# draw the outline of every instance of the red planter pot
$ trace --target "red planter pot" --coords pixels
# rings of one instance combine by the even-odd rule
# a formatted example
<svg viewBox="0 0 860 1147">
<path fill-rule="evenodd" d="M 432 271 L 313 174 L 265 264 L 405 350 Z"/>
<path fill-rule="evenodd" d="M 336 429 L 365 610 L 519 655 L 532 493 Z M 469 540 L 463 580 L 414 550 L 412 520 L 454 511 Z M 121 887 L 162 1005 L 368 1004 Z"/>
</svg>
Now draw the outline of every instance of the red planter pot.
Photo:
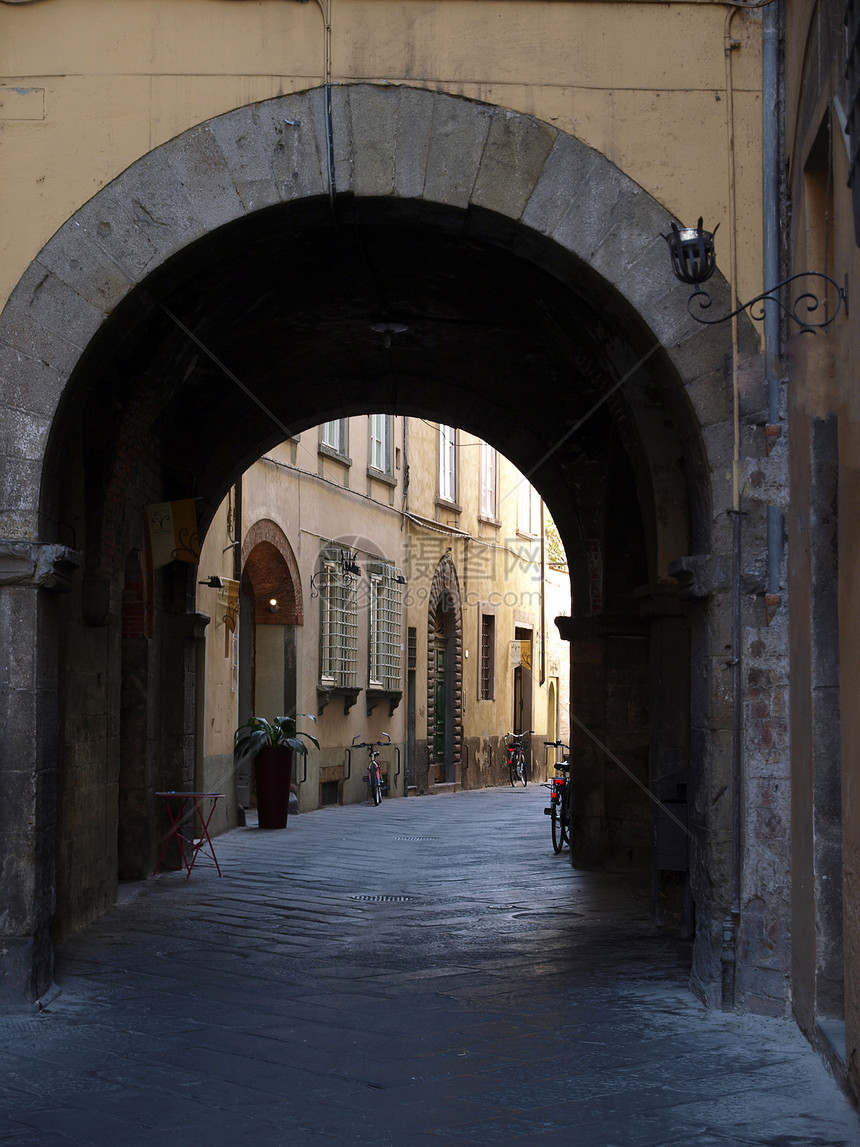
<svg viewBox="0 0 860 1147">
<path fill-rule="evenodd" d="M 269 746 L 260 750 L 254 759 L 254 770 L 259 828 L 264 829 L 280 829 L 286 827 L 288 814 L 293 755 L 293 750 L 284 746 Z"/>
</svg>

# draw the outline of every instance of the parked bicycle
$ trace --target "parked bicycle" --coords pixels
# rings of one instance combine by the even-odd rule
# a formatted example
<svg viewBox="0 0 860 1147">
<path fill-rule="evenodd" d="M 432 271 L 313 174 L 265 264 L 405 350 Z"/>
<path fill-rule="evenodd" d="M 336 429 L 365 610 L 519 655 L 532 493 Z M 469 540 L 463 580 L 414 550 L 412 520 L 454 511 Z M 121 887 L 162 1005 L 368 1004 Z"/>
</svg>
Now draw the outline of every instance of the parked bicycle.
<svg viewBox="0 0 860 1147">
<path fill-rule="evenodd" d="M 546 741 L 545 746 L 547 753 L 550 747 L 561 750 L 563 759 L 554 761 L 554 768 L 557 775 L 543 786 L 550 789 L 551 806 L 544 810 L 545 814 L 551 816 L 551 827 L 553 848 L 556 854 L 560 853 L 565 842 L 570 844 L 570 773 L 569 746 L 559 741 L 550 742 Z"/>
<path fill-rule="evenodd" d="M 356 748 L 366 748 L 368 752 L 367 774 L 364 780 L 368 785 L 368 793 L 376 807 L 381 803 L 383 793 L 389 792 L 389 785 L 383 782 L 379 761 L 379 751 L 380 747 L 391 744 L 391 738 L 387 733 L 383 732 L 384 741 L 368 742 L 358 741 L 357 737 L 353 739 L 352 746 Z"/>
<path fill-rule="evenodd" d="M 533 729 L 519 733 L 508 733 L 504 736 L 507 749 L 507 762 L 511 786 L 515 787 L 518 782 L 524 787 L 527 785 L 526 756 L 523 740 L 525 736 L 531 734 Z"/>
</svg>

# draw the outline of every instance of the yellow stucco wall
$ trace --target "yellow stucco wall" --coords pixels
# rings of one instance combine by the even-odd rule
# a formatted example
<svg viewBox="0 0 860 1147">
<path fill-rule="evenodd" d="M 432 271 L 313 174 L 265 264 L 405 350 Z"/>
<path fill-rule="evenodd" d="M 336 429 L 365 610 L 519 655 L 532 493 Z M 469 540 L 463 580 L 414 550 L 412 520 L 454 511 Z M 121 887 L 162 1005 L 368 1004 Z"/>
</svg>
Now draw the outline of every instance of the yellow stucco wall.
<svg viewBox="0 0 860 1147">
<path fill-rule="evenodd" d="M 480 440 L 466 431 L 458 431 L 456 508 L 438 499 L 438 432 L 436 424 L 411 418 L 409 425 L 409 454 L 410 468 L 409 511 L 416 517 L 410 524 L 410 568 L 407 624 L 417 629 L 419 646 L 417 694 L 422 705 L 427 694 L 427 606 L 433 577 L 442 556 L 449 552 L 458 577 L 463 621 L 463 737 L 480 742 L 482 752 L 492 751 L 513 723 L 513 669 L 510 650 L 517 626 L 533 630 L 532 728 L 543 736 L 547 726 L 547 657 L 549 645 L 562 646 L 552 620 L 554 614 L 545 602 L 541 611 L 541 537 L 527 535 L 518 528 L 518 488 L 524 480 L 509 460 L 497 454 L 496 523 L 482 519 L 480 512 Z M 479 700 L 480 648 L 480 610 L 488 605 L 495 610 L 495 665 L 493 702 Z M 563 652 L 556 648 L 557 660 L 568 658 L 566 645 Z M 542 747 L 535 758 L 543 763 Z"/>
<path fill-rule="evenodd" d="M 417 629 L 414 724 L 419 760 L 426 759 L 428 605 L 433 574 L 447 553 L 454 561 L 461 597 L 463 648 L 462 672 L 464 764 L 459 780 L 470 786 L 485 780 L 491 757 L 498 770 L 504 759 L 500 741 L 513 724 L 513 670 L 510 647 L 517 625 L 533 630 L 531 700 L 535 777 L 543 775 L 549 680 L 554 677 L 563 729 L 567 706 L 568 648 L 560 639 L 552 618 L 570 609 L 566 574 L 553 572 L 550 594 L 541 582 L 540 539 L 518 530 L 517 489 L 523 479 L 512 464 L 499 455 L 496 521 L 480 520 L 480 439 L 463 431 L 457 435 L 458 510 L 438 504 L 438 426 L 420 419 L 392 419 L 392 487 L 369 476 L 367 419 L 359 416 L 348 421 L 350 466 L 321 454 L 317 427 L 274 449 L 245 473 L 242 482 L 242 536 L 263 520 L 276 523 L 285 535 L 297 561 L 304 607 L 298 678 L 298 711 L 318 714 L 320 600 L 312 595 L 311 577 L 315 572 L 321 539 L 353 539 L 359 565 L 358 680 L 362 693 L 348 715 L 337 697 L 324 708 L 315 727 L 306 722 L 322 746 L 310 753 L 300 799 L 304 811 L 318 806 L 320 769 L 342 766 L 353 738 L 377 739 L 386 731 L 405 756 L 409 710 L 406 683 L 406 638 L 408 626 Z M 367 716 L 367 600 L 364 592 L 369 553 L 394 561 L 408 576 L 403 593 L 401 686 L 405 694 L 393 715 L 384 702 Z M 200 586 L 197 607 L 212 616 L 206 633 L 207 663 L 205 734 L 202 765 L 207 781 L 232 787 L 232 738 L 237 719 L 237 679 L 216 609 L 216 590 Z M 272 716 L 281 710 L 284 676 L 283 627 L 256 625 L 256 714 Z M 201 576 L 233 577 L 231 494 L 216 513 L 201 550 Z M 493 700 L 480 700 L 480 609 L 489 604 L 496 616 Z M 346 801 L 363 799 L 361 751 L 343 791 Z M 409 488 L 404 492 L 405 462 L 409 467 Z"/>
<path fill-rule="evenodd" d="M 757 15 L 710 3 L 542 2 L 538 0 L 335 0 L 331 5 L 331 78 L 334 83 L 365 81 L 421 86 L 486 101 L 536 116 L 596 147 L 686 223 L 720 224 L 719 267 L 730 274 L 728 112 L 733 106 L 740 297 L 757 294 L 760 257 L 760 92 L 759 21 Z M 142 155 L 190 127 L 236 107 L 321 84 L 327 68 L 323 15 L 320 6 L 272 0 L 42 0 L 26 4 L 0 4 L 0 227 L 0 301 L 4 299 L 49 237 L 89 198 Z M 726 30 L 731 44 L 732 100 L 727 99 Z"/>
</svg>

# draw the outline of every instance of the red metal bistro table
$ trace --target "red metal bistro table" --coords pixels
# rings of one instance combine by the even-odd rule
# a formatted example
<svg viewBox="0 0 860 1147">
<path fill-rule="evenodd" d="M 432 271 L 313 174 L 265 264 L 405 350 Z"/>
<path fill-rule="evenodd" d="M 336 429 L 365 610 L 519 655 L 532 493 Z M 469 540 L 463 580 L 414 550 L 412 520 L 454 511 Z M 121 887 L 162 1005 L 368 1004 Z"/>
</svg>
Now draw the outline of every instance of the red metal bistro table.
<svg viewBox="0 0 860 1147">
<path fill-rule="evenodd" d="M 188 878 L 201 852 L 213 862 L 219 876 L 222 875 L 209 833 L 209 826 L 217 804 L 217 800 L 227 794 L 212 792 L 190 792 L 162 791 L 155 794 L 163 799 L 171 825 L 153 873 L 158 872 L 171 840 L 176 839 Z M 193 835 L 195 818 L 199 820 L 201 836 L 197 837 L 187 835 L 183 829 L 189 826 Z M 207 801 L 212 803 L 207 810 Z"/>
</svg>

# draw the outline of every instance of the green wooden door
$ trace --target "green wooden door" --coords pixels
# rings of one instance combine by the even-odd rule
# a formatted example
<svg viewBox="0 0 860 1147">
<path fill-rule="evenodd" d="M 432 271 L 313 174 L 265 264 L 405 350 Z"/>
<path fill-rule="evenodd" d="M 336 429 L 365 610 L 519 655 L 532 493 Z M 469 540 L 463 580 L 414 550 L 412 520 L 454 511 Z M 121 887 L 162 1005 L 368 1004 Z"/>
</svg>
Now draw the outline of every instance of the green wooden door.
<svg viewBox="0 0 860 1147">
<path fill-rule="evenodd" d="M 445 779 L 446 737 L 446 695 L 447 641 L 437 640 L 435 644 L 434 657 L 434 713 L 433 736 L 433 759 L 436 784 Z"/>
</svg>

